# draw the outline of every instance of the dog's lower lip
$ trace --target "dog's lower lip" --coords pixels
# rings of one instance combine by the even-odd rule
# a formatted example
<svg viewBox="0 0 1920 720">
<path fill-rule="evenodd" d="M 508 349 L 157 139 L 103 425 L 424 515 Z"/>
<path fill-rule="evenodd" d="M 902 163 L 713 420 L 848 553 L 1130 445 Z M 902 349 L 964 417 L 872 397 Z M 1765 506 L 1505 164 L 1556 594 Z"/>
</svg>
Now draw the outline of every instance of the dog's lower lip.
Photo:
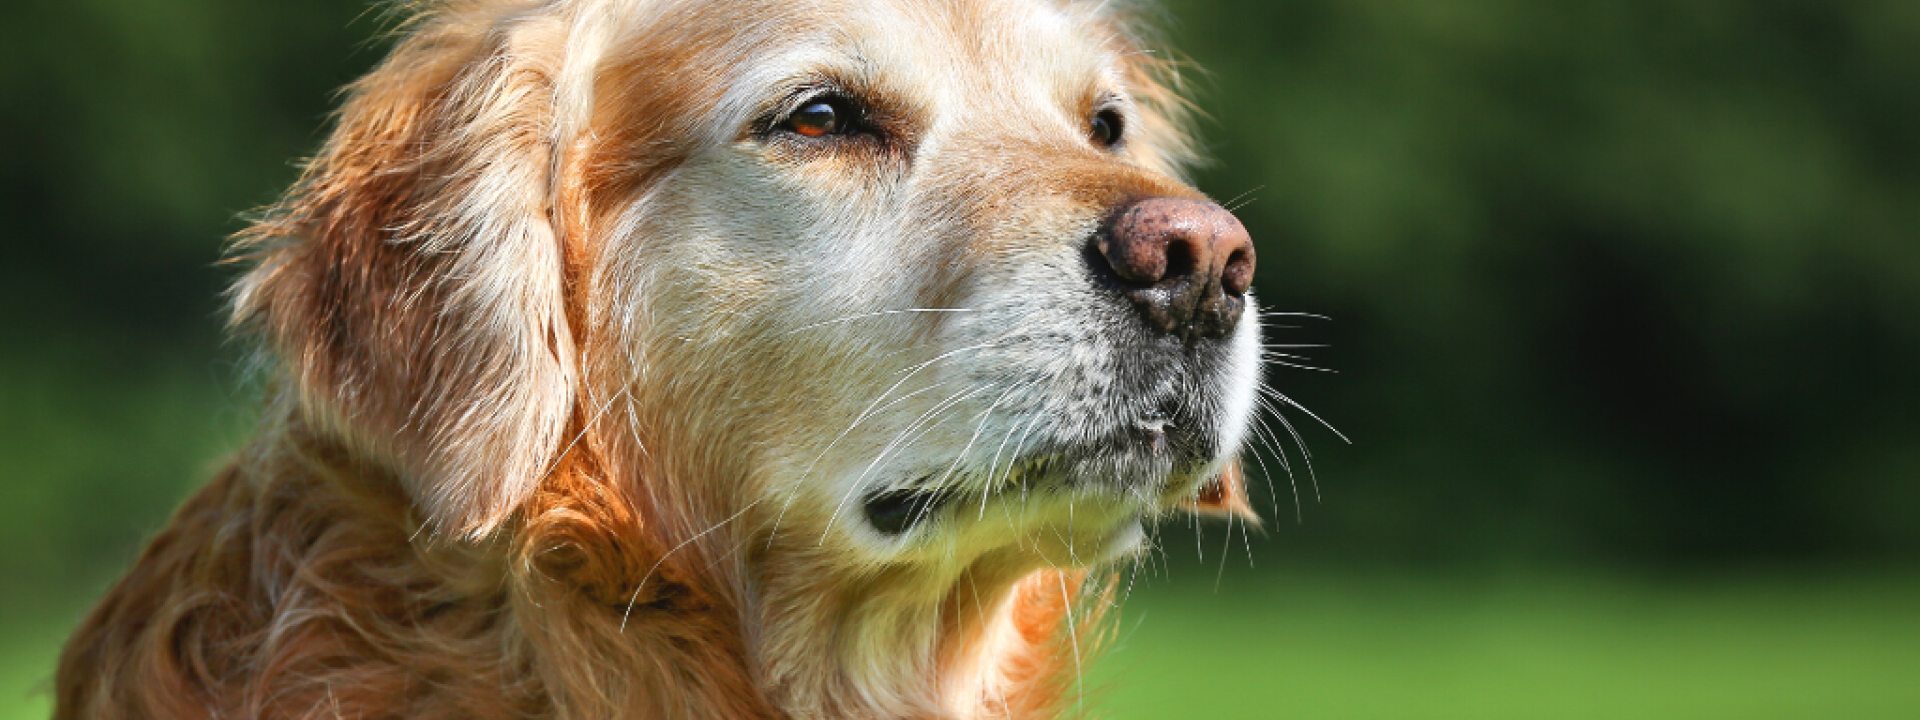
<svg viewBox="0 0 1920 720">
<path fill-rule="evenodd" d="M 870 524 L 883 533 L 890 535 L 898 535 L 907 531 L 939 509 L 950 497 L 950 493 L 935 491 L 903 490 L 892 490 L 869 495 L 864 504 L 865 514 Z"/>
<path fill-rule="evenodd" d="M 1145 442 L 1148 452 L 1155 457 L 1162 455 L 1167 451 L 1168 443 L 1166 432 L 1162 429 L 1156 429 L 1145 430 Z"/>
<path fill-rule="evenodd" d="M 1168 450 L 1168 434 L 1172 427 L 1163 417 L 1153 416 L 1135 423 L 1135 436 L 1151 455 L 1160 456 Z"/>
</svg>

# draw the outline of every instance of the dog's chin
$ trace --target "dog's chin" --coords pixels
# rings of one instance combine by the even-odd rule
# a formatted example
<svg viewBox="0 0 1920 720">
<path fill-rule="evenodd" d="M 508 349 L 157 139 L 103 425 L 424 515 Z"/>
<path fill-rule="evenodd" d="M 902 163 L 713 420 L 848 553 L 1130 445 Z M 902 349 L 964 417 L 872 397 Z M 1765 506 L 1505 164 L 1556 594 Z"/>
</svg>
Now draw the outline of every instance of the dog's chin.
<svg viewBox="0 0 1920 720">
<path fill-rule="evenodd" d="M 1144 548 L 1146 522 L 1177 507 L 1218 463 L 1193 448 L 1199 444 L 1154 422 L 1121 429 L 1097 442 L 1037 450 L 994 469 L 950 474 L 943 468 L 902 486 L 870 490 L 863 499 L 862 515 L 868 529 L 892 547 L 909 554 L 916 549 L 999 544 L 1012 545 L 1043 556 L 1056 565 L 1086 565 L 1109 561 Z"/>
<path fill-rule="evenodd" d="M 1145 547 L 1145 523 L 1165 508 L 1147 496 L 1106 486 L 1076 489 L 1060 482 L 1024 488 L 1012 487 L 986 491 L 916 490 L 889 491 L 870 497 L 864 508 L 869 536 L 878 541 L 884 563 L 925 561 L 943 565 L 971 558 L 1015 556 L 1052 567 L 1083 567 L 1101 564 L 1131 555 Z"/>
</svg>

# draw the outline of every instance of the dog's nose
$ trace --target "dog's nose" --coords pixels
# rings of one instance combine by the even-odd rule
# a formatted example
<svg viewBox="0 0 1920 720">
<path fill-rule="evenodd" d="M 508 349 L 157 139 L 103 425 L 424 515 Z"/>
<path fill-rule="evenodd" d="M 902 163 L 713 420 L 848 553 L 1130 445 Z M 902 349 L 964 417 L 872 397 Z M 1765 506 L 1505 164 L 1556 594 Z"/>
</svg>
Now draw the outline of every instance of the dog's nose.
<svg viewBox="0 0 1920 720">
<path fill-rule="evenodd" d="M 1191 342 L 1198 338 L 1223 337 L 1236 326 L 1245 308 L 1245 297 L 1255 269 L 1255 251 L 1247 230 L 1232 213 L 1214 203 L 1174 198 L 1158 197 L 1134 201 L 1122 208 L 1096 238 L 1095 246 L 1122 284 L 1122 291 L 1140 311 L 1150 328 Z"/>
</svg>

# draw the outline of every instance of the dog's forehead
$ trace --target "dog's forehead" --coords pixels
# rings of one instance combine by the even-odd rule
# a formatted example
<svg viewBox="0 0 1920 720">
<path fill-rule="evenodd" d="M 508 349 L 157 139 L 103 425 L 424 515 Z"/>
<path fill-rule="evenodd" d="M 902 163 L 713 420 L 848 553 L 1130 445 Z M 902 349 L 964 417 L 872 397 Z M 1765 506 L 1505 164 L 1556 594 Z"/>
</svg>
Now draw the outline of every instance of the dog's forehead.
<svg viewBox="0 0 1920 720">
<path fill-rule="evenodd" d="M 872 54 L 883 54 L 903 65 L 940 72 L 954 79 L 979 83 L 1005 78 L 1032 77 L 1040 71 L 1083 72 L 1101 67 L 1108 60 L 1105 41 L 1112 30 L 1098 23 L 1097 6 L 1059 4 L 1037 0 L 856 0 L 838 6 L 837 21 L 820 41 Z"/>
<path fill-rule="evenodd" d="M 1119 86 L 1121 46 L 1100 5 L 1032 0 L 851 0 L 815 3 L 769 0 L 718 0 L 658 6 L 670 17 L 653 16 L 618 42 L 633 44 L 667 43 L 681 47 L 674 55 L 696 73 L 726 75 L 710 109 L 718 115 L 716 129 L 738 124 L 761 112 L 771 96 L 822 77 L 858 77 L 935 113 L 989 105 L 1032 109 L 1061 106 L 1063 99 Z"/>
<path fill-rule="evenodd" d="M 829 47 L 826 52 L 854 53 L 888 72 L 903 76 L 890 83 L 944 96 L 931 99 L 972 104 L 989 97 L 1042 101 L 1063 91 L 1079 92 L 1091 81 L 1109 80 L 1116 61 L 1110 28 L 1103 25 L 1088 7 L 1022 0 L 973 0 L 934 2 L 903 0 L 861 0 L 848 22 L 837 26 L 822 39 Z"/>
</svg>

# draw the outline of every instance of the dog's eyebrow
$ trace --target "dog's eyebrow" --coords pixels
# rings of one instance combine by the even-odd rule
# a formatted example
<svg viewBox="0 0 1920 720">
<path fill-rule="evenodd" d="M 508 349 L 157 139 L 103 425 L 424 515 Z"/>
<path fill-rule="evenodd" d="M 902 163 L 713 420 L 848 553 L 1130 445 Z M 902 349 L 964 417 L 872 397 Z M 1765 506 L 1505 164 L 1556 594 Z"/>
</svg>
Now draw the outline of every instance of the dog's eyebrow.
<svg viewBox="0 0 1920 720">
<path fill-rule="evenodd" d="M 863 54 L 853 52 L 812 69 L 792 74 L 762 95 L 744 131 L 749 137 L 769 133 L 779 121 L 807 100 L 829 94 L 844 96 L 861 107 L 864 120 L 897 134 L 906 134 L 910 127 L 908 108 L 897 95 L 882 87 L 877 65 Z"/>
<path fill-rule="evenodd" d="M 1122 92 L 1110 89 L 1095 89 L 1089 94 L 1086 106 L 1091 111 L 1109 110 L 1123 110 L 1131 112 L 1134 108 L 1134 102 L 1131 97 Z"/>
<path fill-rule="evenodd" d="M 783 90 L 777 94 L 778 98 L 764 106 L 767 110 L 788 110 L 806 97 L 824 92 L 839 92 L 858 99 L 865 99 L 879 94 L 876 85 L 877 65 L 863 54 L 852 52 L 829 65 L 825 64 L 796 73 L 775 86 Z"/>
</svg>

